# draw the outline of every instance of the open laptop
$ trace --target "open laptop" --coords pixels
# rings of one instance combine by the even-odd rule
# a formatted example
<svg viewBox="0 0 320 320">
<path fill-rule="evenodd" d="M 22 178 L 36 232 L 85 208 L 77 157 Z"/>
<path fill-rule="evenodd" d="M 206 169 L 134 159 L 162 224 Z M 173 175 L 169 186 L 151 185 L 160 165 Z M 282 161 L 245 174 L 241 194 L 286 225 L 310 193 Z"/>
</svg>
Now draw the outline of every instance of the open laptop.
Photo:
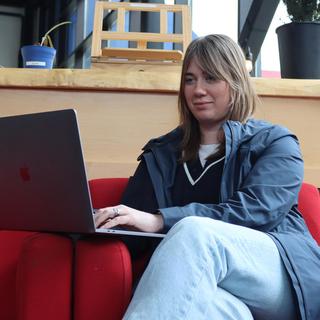
<svg viewBox="0 0 320 320">
<path fill-rule="evenodd" d="M 6 117 L 0 118 L 0 229 L 44 231 L 82 234 L 93 233 L 103 233 L 117 235 L 128 235 L 150 237 L 164 237 L 164 234 L 142 232 L 112 229 L 96 229 L 94 224 L 93 213 L 82 150 L 75 109 L 63 110 Z"/>
</svg>

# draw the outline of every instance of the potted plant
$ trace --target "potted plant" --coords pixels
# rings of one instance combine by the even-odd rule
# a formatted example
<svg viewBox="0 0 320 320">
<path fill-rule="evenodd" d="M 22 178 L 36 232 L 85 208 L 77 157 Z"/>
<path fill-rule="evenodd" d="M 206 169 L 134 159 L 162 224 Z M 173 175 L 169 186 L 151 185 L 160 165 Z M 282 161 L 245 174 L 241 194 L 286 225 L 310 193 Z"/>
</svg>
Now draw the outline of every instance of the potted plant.
<svg viewBox="0 0 320 320">
<path fill-rule="evenodd" d="M 56 50 L 53 45 L 51 38 L 49 34 L 60 26 L 71 23 L 70 21 L 66 21 L 58 24 L 54 26 L 49 30 L 45 34 L 41 39 L 41 42 L 37 44 L 24 46 L 21 48 L 21 52 L 23 60 L 23 68 L 39 68 L 52 69 L 54 60 L 56 54 Z"/>
<path fill-rule="evenodd" d="M 290 18 L 292 22 L 281 26 L 276 29 L 276 31 L 278 38 L 280 62 L 281 74 L 282 78 L 318 79 L 320 79 L 320 0 L 283 0 Z"/>
</svg>

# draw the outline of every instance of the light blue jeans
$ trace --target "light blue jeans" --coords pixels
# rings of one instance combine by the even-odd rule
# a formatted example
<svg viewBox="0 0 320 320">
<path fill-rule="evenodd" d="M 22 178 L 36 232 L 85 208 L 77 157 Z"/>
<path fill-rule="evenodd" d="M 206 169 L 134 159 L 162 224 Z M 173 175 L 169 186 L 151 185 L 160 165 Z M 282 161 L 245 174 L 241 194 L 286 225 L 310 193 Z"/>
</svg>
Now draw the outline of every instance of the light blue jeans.
<svg viewBox="0 0 320 320">
<path fill-rule="evenodd" d="M 140 281 L 130 304 L 124 317 L 125 320 L 203 320 L 263 320 L 293 320 L 298 319 L 292 287 L 276 246 L 271 238 L 265 233 L 207 218 L 199 217 L 187 217 L 178 222 L 169 232 L 154 253 L 149 264 Z"/>
</svg>

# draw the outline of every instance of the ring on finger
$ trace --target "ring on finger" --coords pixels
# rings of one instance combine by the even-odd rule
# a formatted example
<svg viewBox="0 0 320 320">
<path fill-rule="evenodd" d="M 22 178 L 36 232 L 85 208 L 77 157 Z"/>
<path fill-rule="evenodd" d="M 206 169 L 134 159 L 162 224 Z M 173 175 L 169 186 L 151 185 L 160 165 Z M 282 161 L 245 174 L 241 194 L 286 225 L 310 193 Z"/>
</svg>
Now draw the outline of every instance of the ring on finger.
<svg viewBox="0 0 320 320">
<path fill-rule="evenodd" d="M 114 214 L 114 218 L 120 215 L 120 209 L 116 207 L 115 206 L 112 210 Z"/>
</svg>

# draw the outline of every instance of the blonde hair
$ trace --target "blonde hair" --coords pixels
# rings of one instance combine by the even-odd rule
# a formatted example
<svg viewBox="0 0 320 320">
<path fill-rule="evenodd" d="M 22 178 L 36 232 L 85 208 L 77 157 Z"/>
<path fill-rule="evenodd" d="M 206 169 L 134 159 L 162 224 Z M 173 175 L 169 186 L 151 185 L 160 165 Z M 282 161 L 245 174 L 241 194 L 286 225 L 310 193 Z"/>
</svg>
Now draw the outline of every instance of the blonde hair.
<svg viewBox="0 0 320 320">
<path fill-rule="evenodd" d="M 246 68 L 245 59 L 242 51 L 238 44 L 234 42 L 231 38 L 225 35 L 213 34 L 192 41 L 186 51 L 183 63 L 181 76 L 178 105 L 180 118 L 180 125 L 183 130 L 183 138 L 182 142 L 183 158 L 184 161 L 195 159 L 199 148 L 201 136 L 198 122 L 189 110 L 184 94 L 185 80 L 185 75 L 192 59 L 196 59 L 201 69 L 207 74 L 215 79 L 226 81 L 230 88 L 231 108 L 226 120 L 233 120 L 245 123 L 253 114 L 257 104 L 257 96 L 252 85 L 249 74 Z M 220 139 L 224 141 L 224 134 Z"/>
</svg>

